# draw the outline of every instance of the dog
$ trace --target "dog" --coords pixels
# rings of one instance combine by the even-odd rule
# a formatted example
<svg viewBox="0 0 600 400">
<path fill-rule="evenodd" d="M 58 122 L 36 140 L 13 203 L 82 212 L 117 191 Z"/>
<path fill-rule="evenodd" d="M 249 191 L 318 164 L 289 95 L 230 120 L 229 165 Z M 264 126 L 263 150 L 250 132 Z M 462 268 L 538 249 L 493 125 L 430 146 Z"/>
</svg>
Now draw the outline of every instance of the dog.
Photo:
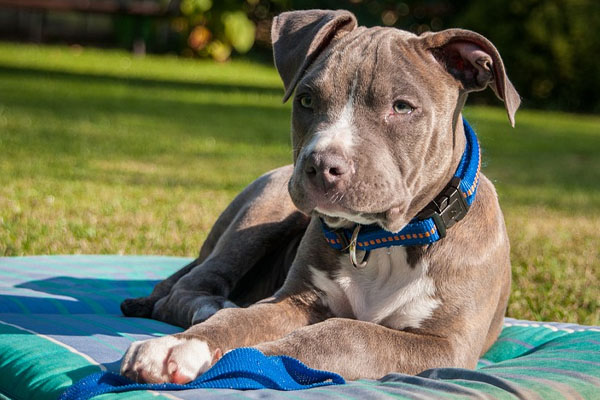
<svg viewBox="0 0 600 400">
<path fill-rule="evenodd" d="M 272 31 L 275 64 L 285 86 L 284 102 L 293 97 L 291 132 L 294 164 L 264 174 L 238 195 L 218 219 L 195 261 L 157 285 L 149 297 L 124 300 L 122 310 L 126 316 L 150 317 L 188 328 L 183 333 L 132 343 L 122 361 L 121 374 L 137 381 L 186 383 L 196 378 L 232 348 L 252 346 L 269 355 L 289 355 L 312 367 L 337 372 L 347 379 L 378 378 L 392 372 L 415 374 L 434 367 L 472 368 L 499 335 L 509 296 L 511 277 L 508 236 L 493 184 L 479 171 L 478 141 L 460 113 L 469 93 L 490 87 L 504 103 L 511 126 L 521 99 L 506 75 L 500 55 L 492 43 L 475 32 L 457 29 L 415 35 L 399 29 L 358 27 L 355 15 L 346 11 L 311 10 L 282 13 L 273 20 Z"/>
</svg>

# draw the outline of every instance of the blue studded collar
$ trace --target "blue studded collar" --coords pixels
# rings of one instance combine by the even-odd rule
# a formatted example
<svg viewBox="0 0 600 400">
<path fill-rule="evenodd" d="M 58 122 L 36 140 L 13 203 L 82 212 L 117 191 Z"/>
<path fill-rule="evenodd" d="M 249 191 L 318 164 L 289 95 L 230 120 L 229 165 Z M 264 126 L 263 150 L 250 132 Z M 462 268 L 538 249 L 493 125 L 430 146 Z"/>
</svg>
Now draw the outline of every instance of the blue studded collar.
<svg viewBox="0 0 600 400">
<path fill-rule="evenodd" d="M 427 205 L 411 222 L 398 232 L 389 232 L 376 225 L 357 225 L 352 229 L 331 229 L 322 221 L 322 227 L 325 238 L 329 245 L 335 249 L 350 253 L 351 261 L 355 267 L 365 267 L 370 251 L 381 247 L 427 245 L 435 242 L 445 237 L 446 231 L 465 216 L 475 197 L 479 181 L 479 173 L 481 162 L 480 147 L 475 133 L 466 120 L 462 119 L 466 138 L 466 147 L 458 167 L 451 181 L 434 200 Z M 361 250 L 366 252 L 362 261 L 358 262 L 356 258 L 356 250 Z"/>
</svg>

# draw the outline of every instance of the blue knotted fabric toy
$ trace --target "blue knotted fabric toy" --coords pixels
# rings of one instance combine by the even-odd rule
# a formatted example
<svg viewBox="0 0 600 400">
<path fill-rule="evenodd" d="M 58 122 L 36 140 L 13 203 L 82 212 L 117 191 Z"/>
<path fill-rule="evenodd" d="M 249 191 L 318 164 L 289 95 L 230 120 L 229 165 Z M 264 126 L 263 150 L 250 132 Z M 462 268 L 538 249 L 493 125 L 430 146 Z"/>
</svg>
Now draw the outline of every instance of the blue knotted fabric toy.
<svg viewBox="0 0 600 400">
<path fill-rule="evenodd" d="M 254 389 L 299 390 L 322 386 L 341 384 L 346 383 L 340 375 L 331 372 L 316 370 L 308 367 L 296 359 L 286 356 L 266 356 L 258 350 L 251 348 L 239 348 L 226 353 L 212 368 L 192 382 L 184 385 L 170 383 L 156 384 L 142 384 L 134 382 L 123 376 L 109 372 L 96 373 L 81 380 L 66 390 L 58 400 L 85 400 L 101 394 L 122 392 L 136 390 L 178 390 L 202 388 L 222 388 L 244 390 Z"/>
</svg>

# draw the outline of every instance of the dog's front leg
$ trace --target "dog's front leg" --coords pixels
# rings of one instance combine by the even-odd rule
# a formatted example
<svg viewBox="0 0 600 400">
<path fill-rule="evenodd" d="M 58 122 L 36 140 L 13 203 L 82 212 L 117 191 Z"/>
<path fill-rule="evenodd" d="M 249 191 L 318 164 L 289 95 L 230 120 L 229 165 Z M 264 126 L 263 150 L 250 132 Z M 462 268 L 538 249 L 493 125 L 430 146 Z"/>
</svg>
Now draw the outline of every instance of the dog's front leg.
<svg viewBox="0 0 600 400">
<path fill-rule="evenodd" d="M 288 166 L 271 171 L 256 180 L 234 199 L 215 224 L 202 248 L 199 258 L 157 285 L 150 296 L 125 300 L 120 306 L 125 316 L 149 317 L 186 328 L 193 324 L 202 322 L 221 308 L 239 305 L 244 306 L 273 295 L 283 282 L 292 260 L 295 248 L 309 221 L 308 217 L 299 212 L 290 199 L 287 188 L 292 169 Z M 266 260 L 266 256 L 282 255 L 278 262 Z M 258 282 L 253 282 L 251 277 L 259 275 Z M 253 269 L 258 270 L 261 266 L 263 270 L 248 274 Z"/>
<path fill-rule="evenodd" d="M 387 374 L 394 372 L 416 374 L 430 368 L 446 366 L 473 368 L 471 361 L 457 353 L 457 343 L 449 338 L 417 334 L 391 329 L 369 322 L 340 318 L 333 318 L 310 326 L 303 327 L 276 341 L 261 344 L 254 346 L 267 355 L 287 355 L 298 359 L 312 368 L 335 372 L 350 380 L 359 379 L 378 379 Z"/>
<path fill-rule="evenodd" d="M 276 299 L 268 299 L 245 309 L 237 308 L 222 309 L 204 322 L 193 326 L 183 333 L 133 343 L 122 360 L 121 374 L 139 382 L 160 383 L 164 382 L 183 383 L 189 382 L 205 371 L 220 358 L 223 353 L 235 348 L 252 346 L 265 341 L 273 341 L 286 335 L 296 329 L 323 319 L 309 305 L 312 301 L 307 295 Z"/>
</svg>

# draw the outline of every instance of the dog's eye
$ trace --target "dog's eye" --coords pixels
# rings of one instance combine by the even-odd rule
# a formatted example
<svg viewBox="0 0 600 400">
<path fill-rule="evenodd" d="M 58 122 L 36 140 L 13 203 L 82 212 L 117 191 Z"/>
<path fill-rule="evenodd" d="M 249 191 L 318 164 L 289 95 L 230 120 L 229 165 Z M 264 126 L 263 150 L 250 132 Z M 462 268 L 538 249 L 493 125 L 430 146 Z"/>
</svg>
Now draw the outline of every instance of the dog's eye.
<svg viewBox="0 0 600 400">
<path fill-rule="evenodd" d="M 303 108 L 312 109 L 313 107 L 313 101 L 311 96 L 307 94 L 303 95 L 302 94 L 299 98 L 299 102 L 300 104 Z"/>
<path fill-rule="evenodd" d="M 399 114 L 410 114 L 414 109 L 413 107 L 406 103 L 401 101 L 398 101 L 393 104 L 393 109 L 394 113 Z"/>
</svg>

